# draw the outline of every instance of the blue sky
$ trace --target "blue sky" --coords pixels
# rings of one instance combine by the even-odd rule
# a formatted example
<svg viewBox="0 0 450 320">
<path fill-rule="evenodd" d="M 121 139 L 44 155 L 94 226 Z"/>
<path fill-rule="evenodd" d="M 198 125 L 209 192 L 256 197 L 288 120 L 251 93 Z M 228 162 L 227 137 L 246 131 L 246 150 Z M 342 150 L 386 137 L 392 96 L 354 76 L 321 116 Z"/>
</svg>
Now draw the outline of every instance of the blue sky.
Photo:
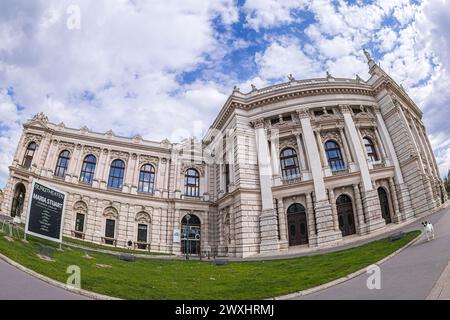
<svg viewBox="0 0 450 320">
<path fill-rule="evenodd" d="M 220 0 L 207 2 L 203 0 L 163 1 L 125 0 L 77 0 L 0 0 L 0 187 L 5 184 L 15 148 L 21 132 L 21 125 L 38 112 L 44 111 L 53 122 L 77 128 L 87 125 L 91 130 L 102 132 L 112 129 L 117 134 L 129 136 L 139 133 L 146 138 L 160 141 L 166 137 L 175 142 L 182 137 L 202 134 L 209 126 L 235 85 L 245 92 L 252 83 L 260 87 L 286 80 L 289 73 L 300 79 L 325 76 L 327 70 L 335 77 L 368 78 L 368 69 L 362 49 L 367 48 L 386 71 L 403 86 L 424 112 L 424 119 L 442 174 L 450 168 L 450 91 L 450 0 L 415 1 L 405 0 L 294 0 Z M 67 27 L 79 15 L 79 28 Z"/>
</svg>

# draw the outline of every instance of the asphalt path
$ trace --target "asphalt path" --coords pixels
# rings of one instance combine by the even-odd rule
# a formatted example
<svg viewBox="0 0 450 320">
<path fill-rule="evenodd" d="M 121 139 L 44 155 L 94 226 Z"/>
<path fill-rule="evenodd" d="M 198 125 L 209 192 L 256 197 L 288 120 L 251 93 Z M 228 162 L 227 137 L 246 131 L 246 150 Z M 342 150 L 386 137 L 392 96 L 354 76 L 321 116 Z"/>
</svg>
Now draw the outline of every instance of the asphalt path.
<svg viewBox="0 0 450 320">
<path fill-rule="evenodd" d="M 358 299 L 371 300 L 386 299 L 390 300 L 395 299 L 426 299 L 435 284 L 444 270 L 450 260 L 450 206 L 446 209 L 425 219 L 432 222 L 434 226 L 436 236 L 435 240 L 427 241 L 424 236 L 418 241 L 384 263 L 380 265 L 381 289 L 368 289 L 367 280 L 372 274 L 364 273 L 343 283 L 337 285 L 312 294 L 301 297 L 300 299 L 319 299 L 323 300 L 332 299 Z M 404 230 L 420 228 L 420 221 L 417 221 Z"/>
</svg>

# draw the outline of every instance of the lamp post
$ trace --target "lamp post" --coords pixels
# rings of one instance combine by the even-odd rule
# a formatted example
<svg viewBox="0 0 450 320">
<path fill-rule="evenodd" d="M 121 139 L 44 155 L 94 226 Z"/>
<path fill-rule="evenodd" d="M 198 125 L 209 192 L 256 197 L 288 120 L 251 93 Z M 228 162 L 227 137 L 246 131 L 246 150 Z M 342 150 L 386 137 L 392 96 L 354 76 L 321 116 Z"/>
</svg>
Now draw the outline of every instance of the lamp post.
<svg viewBox="0 0 450 320">
<path fill-rule="evenodd" d="M 189 258 L 190 244 L 190 235 L 189 222 L 191 218 L 191 216 L 192 215 L 188 214 L 185 216 L 187 224 L 186 225 L 186 233 L 185 231 L 186 237 L 186 251 L 185 249 L 186 256 L 186 260 L 190 259 Z"/>
</svg>

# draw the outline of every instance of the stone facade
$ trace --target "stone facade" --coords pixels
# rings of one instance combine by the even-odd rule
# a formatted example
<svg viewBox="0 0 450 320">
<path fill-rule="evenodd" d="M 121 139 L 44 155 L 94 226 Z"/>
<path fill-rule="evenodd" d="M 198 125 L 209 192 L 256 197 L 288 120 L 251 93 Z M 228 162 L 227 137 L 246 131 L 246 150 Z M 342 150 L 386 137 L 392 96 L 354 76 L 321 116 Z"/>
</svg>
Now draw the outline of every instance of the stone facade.
<svg viewBox="0 0 450 320">
<path fill-rule="evenodd" d="M 389 223 L 404 223 L 413 218 L 437 209 L 446 201 L 445 191 L 422 119 L 422 113 L 402 88 L 369 57 L 369 81 L 335 78 L 330 75 L 323 79 L 297 80 L 290 77 L 289 82 L 244 93 L 235 88 L 202 141 L 190 139 L 179 143 L 148 141 L 139 136 L 128 138 L 116 136 L 112 130 L 105 133 L 96 133 L 87 128 L 75 129 L 51 123 L 45 115 L 39 114 L 26 123 L 12 163 L 1 209 L 4 214 L 19 214 L 25 222 L 31 183 L 35 178 L 68 193 L 64 225 L 64 236 L 81 238 L 87 241 L 123 246 L 130 240 L 140 248 L 161 252 L 181 254 L 188 243 L 173 236 L 175 231 L 188 229 L 186 214 L 195 215 L 200 223 L 192 226 L 195 246 L 190 248 L 190 253 L 205 253 L 213 251 L 220 255 L 247 257 L 255 254 L 283 251 L 294 245 L 317 246 L 337 245 L 344 237 L 363 235 L 382 229 Z M 118 160 L 124 165 L 120 188 L 111 184 L 112 166 Z M 85 161 L 89 155 L 96 161 L 90 181 L 80 173 L 86 168 Z M 151 188 L 143 188 L 144 166 L 153 168 Z M 56 169 L 65 150 L 69 156 L 62 175 Z M 199 174 L 197 180 L 186 176 L 188 172 Z M 195 180 L 194 184 L 187 187 L 185 183 Z M 17 201 L 21 192 L 24 200 Z M 107 221 L 114 221 L 109 227 Z"/>
</svg>

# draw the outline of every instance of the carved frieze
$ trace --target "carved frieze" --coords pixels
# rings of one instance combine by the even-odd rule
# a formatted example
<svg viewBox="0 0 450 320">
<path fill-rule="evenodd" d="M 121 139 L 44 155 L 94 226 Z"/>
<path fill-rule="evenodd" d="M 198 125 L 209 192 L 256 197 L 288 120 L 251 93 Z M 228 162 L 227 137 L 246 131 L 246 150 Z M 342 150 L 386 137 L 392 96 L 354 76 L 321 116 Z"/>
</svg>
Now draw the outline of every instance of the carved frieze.
<svg viewBox="0 0 450 320">
<path fill-rule="evenodd" d="M 150 214 L 144 211 L 140 211 L 142 212 L 137 213 L 135 219 L 136 222 L 141 223 L 151 223 L 151 218 Z"/>
<path fill-rule="evenodd" d="M 180 173 L 184 175 L 187 170 L 191 168 L 196 170 L 199 172 L 200 176 L 204 176 L 204 166 L 206 165 L 202 164 L 202 165 L 190 163 L 184 163 L 181 167 Z"/>
<path fill-rule="evenodd" d="M 103 215 L 105 218 L 109 218 L 118 219 L 119 217 L 118 210 L 115 208 L 111 206 L 109 207 L 108 207 L 104 210 Z"/>
<path fill-rule="evenodd" d="M 146 164 L 151 164 L 155 166 L 155 167 L 158 165 L 159 159 L 158 157 L 147 155 L 140 155 L 139 158 L 139 166 Z"/>
<path fill-rule="evenodd" d="M 338 144 L 342 145 L 342 143 L 341 136 L 339 131 L 321 131 L 320 134 L 322 141 L 322 143 L 325 143 L 326 141 L 333 140 L 337 142 Z"/>
<path fill-rule="evenodd" d="M 114 150 L 110 152 L 110 156 L 111 160 L 114 159 L 119 159 L 124 161 L 125 163 L 128 162 L 129 154 L 128 152 L 118 151 Z"/>
<path fill-rule="evenodd" d="M 72 153 L 75 147 L 75 145 L 74 143 L 68 142 L 60 141 L 58 145 L 60 151 L 65 150 L 67 150 L 71 152 Z"/>
<path fill-rule="evenodd" d="M 370 128 L 363 128 L 365 129 L 360 129 L 361 135 L 362 137 L 366 137 L 370 138 L 375 144 L 376 139 L 376 135 L 374 130 Z"/>
<path fill-rule="evenodd" d="M 88 210 L 88 208 L 85 202 L 81 201 L 77 201 L 74 205 L 73 209 L 75 213 L 80 213 L 87 214 Z"/>
<path fill-rule="evenodd" d="M 97 159 L 100 155 L 101 149 L 97 147 L 89 146 L 84 146 L 83 149 L 83 154 L 86 155 L 91 154 L 97 157 Z"/>
<path fill-rule="evenodd" d="M 292 148 L 296 150 L 297 150 L 297 145 L 296 138 L 292 137 L 291 138 L 285 139 L 280 140 L 279 147 L 280 152 L 286 148 Z"/>
<path fill-rule="evenodd" d="M 32 142 L 36 143 L 38 145 L 40 144 L 42 140 L 42 136 L 41 135 L 31 134 L 26 134 L 25 138 L 24 139 L 24 144 L 27 145 Z"/>
</svg>

